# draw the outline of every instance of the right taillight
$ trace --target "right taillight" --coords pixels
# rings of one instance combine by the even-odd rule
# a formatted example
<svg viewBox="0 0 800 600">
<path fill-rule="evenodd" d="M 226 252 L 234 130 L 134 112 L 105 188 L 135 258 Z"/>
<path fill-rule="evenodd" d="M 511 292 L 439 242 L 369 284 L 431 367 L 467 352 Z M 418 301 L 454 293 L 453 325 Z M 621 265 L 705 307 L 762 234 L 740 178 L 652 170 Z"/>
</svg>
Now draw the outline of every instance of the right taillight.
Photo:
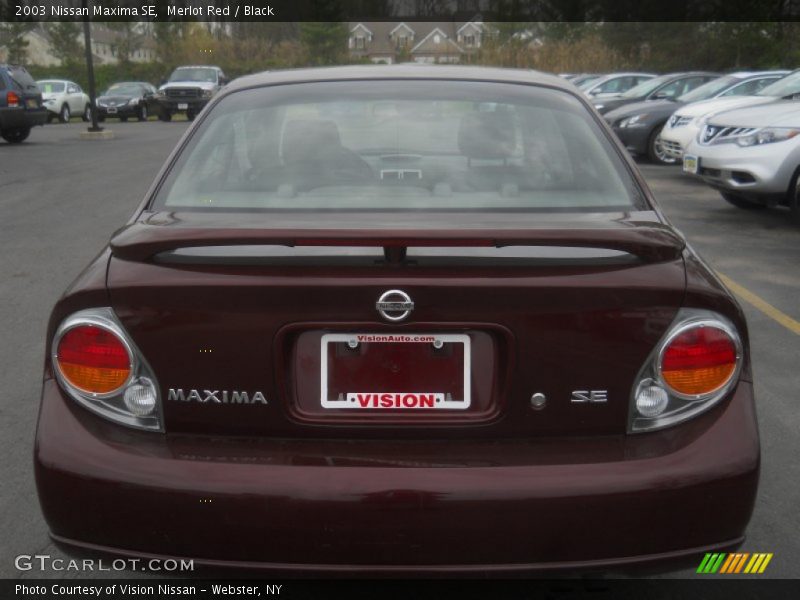
<svg viewBox="0 0 800 600">
<path fill-rule="evenodd" d="M 742 349 L 741 340 L 734 326 L 722 316 L 705 310 L 683 309 L 642 369 L 633 389 L 629 425 L 629 432 L 647 431 L 673 425 L 705 411 L 725 396 L 735 384 L 742 363 Z"/>
<path fill-rule="evenodd" d="M 53 341 L 52 361 L 54 374 L 62 387 L 73 399 L 93 412 L 110 420 L 135 428 L 162 431 L 161 405 L 153 374 L 143 357 L 125 331 L 110 308 L 104 307 L 77 312 L 65 319 L 59 327 Z"/>
<path fill-rule="evenodd" d="M 668 340 L 661 353 L 659 368 L 663 381 L 673 393 L 692 398 L 713 393 L 725 386 L 730 381 L 738 363 L 736 342 L 728 331 L 712 323 L 690 324 L 686 328 L 679 331 Z"/>
</svg>

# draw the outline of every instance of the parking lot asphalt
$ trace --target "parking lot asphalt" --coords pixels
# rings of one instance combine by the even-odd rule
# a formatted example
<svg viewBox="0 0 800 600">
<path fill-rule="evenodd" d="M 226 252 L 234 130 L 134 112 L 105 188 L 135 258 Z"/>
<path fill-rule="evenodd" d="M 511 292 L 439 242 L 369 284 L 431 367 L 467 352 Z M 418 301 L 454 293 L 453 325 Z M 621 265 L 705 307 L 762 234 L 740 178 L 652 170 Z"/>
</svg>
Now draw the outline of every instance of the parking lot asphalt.
<svg viewBox="0 0 800 600">
<path fill-rule="evenodd" d="M 0 235 L 3 239 L 0 266 L 0 315 L 4 338 L 0 348 L 0 442 L 3 456 L 0 492 L 0 577 L 124 577 L 130 573 L 16 570 L 13 559 L 20 554 L 62 556 L 49 539 L 36 496 L 32 467 L 32 447 L 39 400 L 46 326 L 50 310 L 60 294 L 135 209 L 168 154 L 186 128 L 186 122 L 105 123 L 117 136 L 111 141 L 79 141 L 79 134 L 87 125 L 77 122 L 34 129 L 28 142 L 15 146 L 0 142 Z M 775 553 L 764 577 L 800 578 L 800 509 L 800 413 L 797 409 L 800 384 L 800 331 L 791 327 L 800 320 L 800 227 L 792 224 L 786 210 L 745 211 L 727 205 L 716 192 L 680 173 L 680 168 L 640 165 L 667 216 L 682 231 L 700 254 L 742 294 L 742 304 L 748 318 L 762 443 L 762 473 L 758 501 L 742 551 Z M 692 577 L 695 572 L 688 570 L 669 575 Z"/>
</svg>

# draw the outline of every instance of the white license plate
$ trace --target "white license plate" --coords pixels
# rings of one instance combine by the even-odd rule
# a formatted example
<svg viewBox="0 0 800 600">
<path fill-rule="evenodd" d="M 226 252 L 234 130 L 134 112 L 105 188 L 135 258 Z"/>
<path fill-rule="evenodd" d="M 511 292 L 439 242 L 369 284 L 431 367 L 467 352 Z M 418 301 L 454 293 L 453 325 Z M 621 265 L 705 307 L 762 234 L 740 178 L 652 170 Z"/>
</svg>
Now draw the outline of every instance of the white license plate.
<svg viewBox="0 0 800 600">
<path fill-rule="evenodd" d="M 188 108 L 188 103 L 179 103 L 178 106 L 178 110 L 187 110 Z"/>
<path fill-rule="evenodd" d="M 684 155 L 683 160 L 683 171 L 688 173 L 695 174 L 699 173 L 700 158 L 696 156 L 692 155 Z"/>
<path fill-rule="evenodd" d="M 107 110 L 108 114 L 116 114 L 117 112 L 117 108 L 109 107 Z"/>
<path fill-rule="evenodd" d="M 326 409 L 357 409 L 388 411 L 424 409 L 467 410 L 471 402 L 471 340 L 467 334 L 429 334 L 407 333 L 398 334 L 354 333 L 324 334 L 321 339 L 321 406 Z"/>
<path fill-rule="evenodd" d="M 29 108 L 33 109 L 38 108 L 39 105 L 37 100 L 35 99 L 28 99 L 27 98 L 26 103 L 27 108 Z"/>
</svg>

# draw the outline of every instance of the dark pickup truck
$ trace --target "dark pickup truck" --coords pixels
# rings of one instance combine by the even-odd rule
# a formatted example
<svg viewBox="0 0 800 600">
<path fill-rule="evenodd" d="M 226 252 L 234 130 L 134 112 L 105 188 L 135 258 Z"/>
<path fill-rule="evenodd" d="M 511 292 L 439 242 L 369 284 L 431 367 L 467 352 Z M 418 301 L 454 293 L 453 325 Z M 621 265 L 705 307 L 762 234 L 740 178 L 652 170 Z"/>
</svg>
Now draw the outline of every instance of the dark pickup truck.
<svg viewBox="0 0 800 600">
<path fill-rule="evenodd" d="M 169 122 L 174 114 L 184 113 L 190 121 L 197 115 L 219 89 L 226 84 L 227 80 L 222 70 L 215 66 L 182 66 L 175 69 L 167 82 L 162 85 L 154 97 L 154 102 L 157 106 L 160 120 Z"/>
</svg>

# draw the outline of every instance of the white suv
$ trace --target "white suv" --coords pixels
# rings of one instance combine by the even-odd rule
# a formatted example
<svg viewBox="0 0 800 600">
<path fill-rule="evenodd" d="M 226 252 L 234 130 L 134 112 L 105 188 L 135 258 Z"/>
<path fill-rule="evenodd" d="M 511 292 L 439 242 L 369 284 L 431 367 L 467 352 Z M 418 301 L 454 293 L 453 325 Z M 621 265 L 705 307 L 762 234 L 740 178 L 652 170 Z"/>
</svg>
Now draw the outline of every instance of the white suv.
<svg viewBox="0 0 800 600">
<path fill-rule="evenodd" d="M 686 148 L 696 137 L 707 121 L 715 115 L 725 111 L 768 103 L 800 93 L 800 70 L 787 75 L 786 71 L 775 71 L 751 78 L 747 81 L 717 97 L 689 104 L 679 108 L 668 120 L 660 135 L 663 152 L 672 158 L 681 159 Z M 744 93 L 741 89 L 748 89 Z"/>
<path fill-rule="evenodd" d="M 768 206 L 785 205 L 789 207 L 795 220 L 800 224 L 800 100 L 778 102 L 725 112 L 712 117 L 704 127 L 697 139 L 689 144 L 683 158 L 684 171 L 702 177 L 705 182 L 719 190 L 726 201 L 740 208 L 763 208 Z"/>
<path fill-rule="evenodd" d="M 48 79 L 36 82 L 42 93 L 43 103 L 48 111 L 48 121 L 57 116 L 62 123 L 68 122 L 73 115 L 80 115 L 85 122 L 91 120 L 91 104 L 89 96 L 85 94 L 79 85 L 71 81 L 65 80 Z"/>
</svg>

